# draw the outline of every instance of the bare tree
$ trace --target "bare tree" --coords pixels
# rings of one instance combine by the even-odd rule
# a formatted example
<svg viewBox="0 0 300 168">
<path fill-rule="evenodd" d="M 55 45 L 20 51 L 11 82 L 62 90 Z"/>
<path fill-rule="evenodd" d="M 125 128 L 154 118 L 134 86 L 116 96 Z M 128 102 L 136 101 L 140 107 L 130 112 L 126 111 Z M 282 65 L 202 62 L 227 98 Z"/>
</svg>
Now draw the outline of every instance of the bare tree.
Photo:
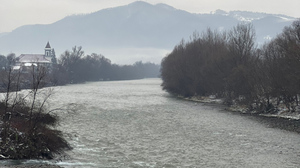
<svg viewBox="0 0 300 168">
<path fill-rule="evenodd" d="M 52 111 L 47 112 L 46 103 L 49 98 L 52 94 L 53 89 L 42 88 L 46 82 L 47 68 L 42 66 L 32 66 L 32 71 L 23 78 L 18 78 L 18 74 L 10 70 L 7 73 L 7 90 L 5 100 L 0 105 L 0 111 L 2 115 L 2 124 L 3 126 L 1 132 L 0 153 L 5 157 L 12 159 L 18 159 L 47 158 L 52 158 L 55 154 L 59 154 L 67 149 L 71 149 L 69 145 L 62 136 L 63 136 L 62 132 L 52 129 L 58 121 L 57 116 L 51 113 Z M 20 85 L 22 83 L 22 79 L 30 79 L 31 76 L 32 87 L 30 91 L 24 95 L 19 94 L 19 89 L 12 90 L 16 85 Z"/>
</svg>

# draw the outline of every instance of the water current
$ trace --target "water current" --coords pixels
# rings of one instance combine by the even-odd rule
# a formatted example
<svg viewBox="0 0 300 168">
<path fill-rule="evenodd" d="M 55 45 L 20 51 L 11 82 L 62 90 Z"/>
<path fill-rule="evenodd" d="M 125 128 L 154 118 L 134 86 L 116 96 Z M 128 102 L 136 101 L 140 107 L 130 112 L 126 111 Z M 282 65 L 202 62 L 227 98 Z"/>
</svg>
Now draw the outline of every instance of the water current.
<svg viewBox="0 0 300 168">
<path fill-rule="evenodd" d="M 122 81 L 96 82 L 55 87 L 55 93 L 49 101 L 53 108 L 60 107 L 74 109 L 76 111 L 62 111 L 58 113 L 61 118 L 59 129 L 65 133 L 67 139 L 74 149 L 68 152 L 68 157 L 56 163 L 61 166 L 69 168 L 78 167 L 129 167 L 133 168 L 146 167 L 160 168 L 191 167 L 244 167 L 248 168 L 261 167 L 271 168 L 300 167 L 300 134 L 274 128 L 270 128 L 266 125 L 250 118 L 225 111 L 221 105 L 211 105 L 181 100 L 173 97 L 161 89 L 161 79 L 144 79 L 144 80 Z"/>
</svg>

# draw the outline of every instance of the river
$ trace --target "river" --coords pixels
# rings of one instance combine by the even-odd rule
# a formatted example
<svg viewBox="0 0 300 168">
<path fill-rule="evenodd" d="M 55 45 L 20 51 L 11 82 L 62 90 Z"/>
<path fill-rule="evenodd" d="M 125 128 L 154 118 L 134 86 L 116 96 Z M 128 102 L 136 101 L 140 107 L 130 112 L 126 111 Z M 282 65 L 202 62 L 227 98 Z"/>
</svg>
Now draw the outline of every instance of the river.
<svg viewBox="0 0 300 168">
<path fill-rule="evenodd" d="M 300 134 L 274 128 L 270 128 L 266 125 L 248 117 L 235 114 L 225 111 L 221 105 L 210 105 L 181 100 L 173 97 L 160 88 L 161 79 L 145 79 L 143 80 L 98 82 L 93 82 L 56 87 L 55 93 L 49 101 L 53 108 L 60 107 L 74 109 L 69 111 L 63 110 L 58 113 L 61 118 L 59 129 L 65 133 L 67 139 L 74 149 L 66 153 L 70 156 L 55 164 L 68 168 L 79 167 L 130 167 L 134 168 L 143 167 L 167 168 L 184 167 L 243 167 L 247 168 L 262 167 L 271 168 L 300 167 Z"/>
</svg>

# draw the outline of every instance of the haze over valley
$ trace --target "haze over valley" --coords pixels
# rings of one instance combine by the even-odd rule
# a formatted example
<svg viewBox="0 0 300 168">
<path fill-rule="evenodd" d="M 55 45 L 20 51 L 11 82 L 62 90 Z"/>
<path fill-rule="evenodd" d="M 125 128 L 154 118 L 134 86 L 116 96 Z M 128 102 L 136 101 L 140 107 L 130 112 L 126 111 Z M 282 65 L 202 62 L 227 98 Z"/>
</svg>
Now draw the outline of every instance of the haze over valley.
<svg viewBox="0 0 300 168">
<path fill-rule="evenodd" d="M 284 27 L 290 25 L 296 18 L 283 15 L 237 11 L 226 12 L 221 10 L 218 10 L 209 14 L 197 14 L 177 9 L 165 4 L 159 4 L 153 5 L 142 1 L 138 1 L 127 5 L 105 9 L 89 14 L 76 15 L 68 16 L 51 24 L 44 24 L 28 25 L 22 26 L 8 33 L 0 33 L 0 54 L 5 55 L 12 52 L 18 55 L 25 53 L 41 53 L 47 40 L 51 43 L 58 56 L 66 50 L 70 50 L 74 46 L 82 46 L 86 54 L 95 53 L 102 54 L 114 63 L 123 64 L 131 64 L 137 61 L 160 63 L 162 58 L 172 51 L 175 45 L 179 43 L 181 39 L 189 40 L 193 33 L 197 32 L 200 34 L 208 28 L 219 31 L 228 30 L 241 22 L 252 22 L 256 31 L 257 39 L 257 44 L 260 45 L 274 37 L 281 32 Z"/>
<path fill-rule="evenodd" d="M 254 0 L 201 1 L 191 0 L 109 0 L 0 0 L 0 167 L 50 167 L 54 168 L 135 167 L 150 167 L 154 168 L 171 167 L 299 167 L 300 145 L 300 21 L 299 0 L 289 0 L 273 2 Z M 213 8 L 213 12 L 206 12 Z"/>
</svg>

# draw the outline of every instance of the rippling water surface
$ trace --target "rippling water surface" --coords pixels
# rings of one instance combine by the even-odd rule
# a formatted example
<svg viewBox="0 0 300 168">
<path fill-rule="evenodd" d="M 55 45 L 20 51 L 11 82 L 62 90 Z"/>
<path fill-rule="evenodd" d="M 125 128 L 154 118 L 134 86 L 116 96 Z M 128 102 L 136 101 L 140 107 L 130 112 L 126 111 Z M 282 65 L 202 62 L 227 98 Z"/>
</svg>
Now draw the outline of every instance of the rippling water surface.
<svg viewBox="0 0 300 168">
<path fill-rule="evenodd" d="M 300 138 L 299 134 L 267 127 L 267 126 L 249 118 L 223 111 L 221 107 L 180 100 L 173 97 L 160 89 L 161 79 L 146 79 L 142 80 L 105 82 L 96 82 L 58 87 L 55 89 L 55 93 L 50 102 L 57 107 L 69 107 L 77 110 L 73 113 L 59 112 L 62 120 L 59 128 L 67 134 L 67 139 L 74 148 L 69 154 L 70 158 L 57 163 L 64 167 L 164 167 L 170 168 L 175 167 L 268 167 L 272 168 L 293 167 L 300 167 Z"/>
</svg>

